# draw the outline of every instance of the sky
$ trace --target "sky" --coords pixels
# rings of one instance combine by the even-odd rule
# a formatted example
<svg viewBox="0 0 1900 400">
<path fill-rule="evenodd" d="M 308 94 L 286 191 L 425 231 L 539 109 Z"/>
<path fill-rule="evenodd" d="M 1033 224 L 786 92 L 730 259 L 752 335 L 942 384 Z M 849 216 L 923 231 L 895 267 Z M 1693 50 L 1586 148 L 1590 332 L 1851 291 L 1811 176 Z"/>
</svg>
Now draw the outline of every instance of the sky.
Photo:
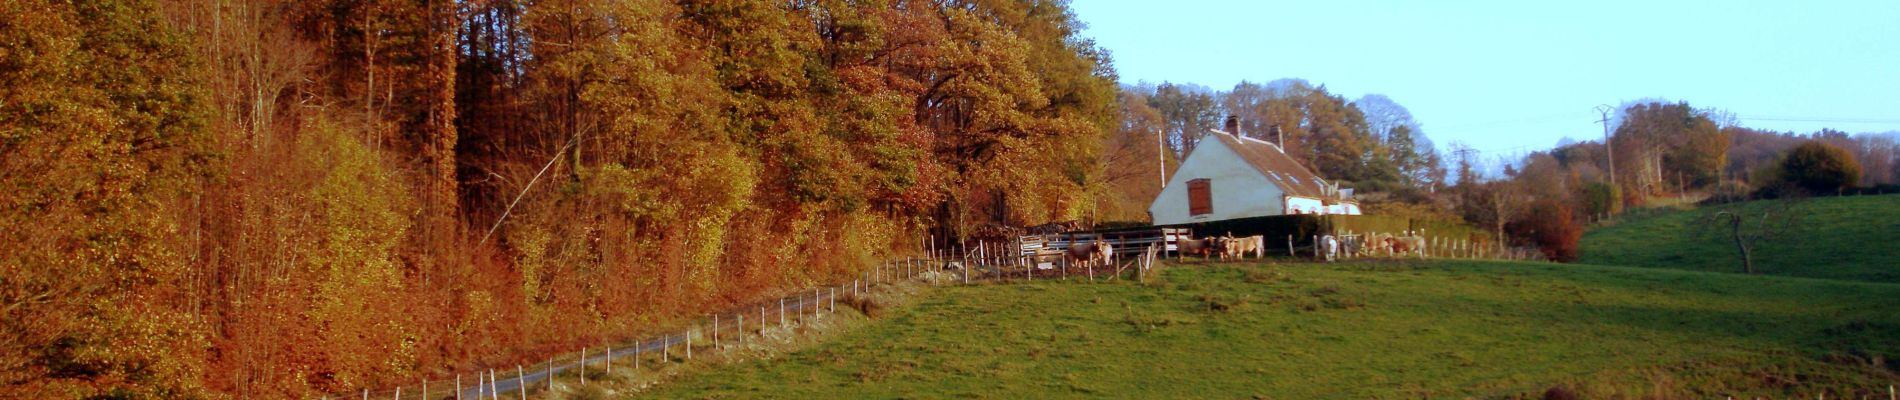
<svg viewBox="0 0 1900 400">
<path fill-rule="evenodd" d="M 1110 51 L 1122 83 L 1194 83 L 1226 91 L 1242 80 L 1262 83 L 1281 78 L 1303 78 L 1350 99 L 1371 93 L 1385 94 L 1411 111 L 1429 137 L 1441 146 L 1457 140 L 1497 157 L 1550 148 L 1562 138 L 1599 141 L 1604 133 L 1595 107 L 1648 99 L 1689 102 L 1693 107 L 1726 109 L 1746 127 L 1807 133 L 1826 127 L 1849 132 L 1900 131 L 1900 0 L 1850 1 L 1189 1 L 1074 0 L 1071 5 L 1089 37 Z"/>
</svg>

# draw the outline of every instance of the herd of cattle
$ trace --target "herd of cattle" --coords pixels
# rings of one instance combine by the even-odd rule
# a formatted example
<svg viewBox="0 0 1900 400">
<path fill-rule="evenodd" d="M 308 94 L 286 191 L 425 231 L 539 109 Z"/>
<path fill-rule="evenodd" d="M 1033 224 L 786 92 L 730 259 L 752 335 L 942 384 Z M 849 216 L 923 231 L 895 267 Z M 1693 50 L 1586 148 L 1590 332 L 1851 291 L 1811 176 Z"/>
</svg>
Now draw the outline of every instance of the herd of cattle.
<svg viewBox="0 0 1900 400">
<path fill-rule="evenodd" d="M 1341 257 L 1410 256 L 1424 257 L 1428 241 L 1421 236 L 1408 232 L 1404 234 L 1355 234 L 1318 236 L 1311 250 L 1314 257 L 1333 262 Z M 1176 259 L 1184 259 L 1189 256 L 1199 256 L 1204 261 L 1211 257 L 1221 260 L 1243 259 L 1250 255 L 1257 258 L 1264 257 L 1269 247 L 1263 235 L 1236 237 L 1228 235 L 1203 237 L 1198 239 L 1182 237 L 1174 240 Z M 1033 255 L 1025 255 L 1024 261 L 1032 262 L 1042 269 L 1054 268 L 1057 261 L 1093 268 L 1104 265 L 1115 265 L 1116 251 L 1114 244 L 1099 239 L 1071 244 L 1060 250 L 1048 249 L 1035 251 Z M 962 268 L 961 263 L 950 263 L 946 268 Z M 1288 251 L 1294 250 L 1289 242 Z M 1295 254 L 1306 252 L 1300 249 Z"/>
<path fill-rule="evenodd" d="M 1394 256 L 1425 256 L 1426 242 L 1425 238 L 1409 232 L 1403 235 L 1382 234 L 1362 235 L 1324 235 L 1316 238 L 1314 255 L 1327 261 L 1334 261 L 1341 257 Z M 1264 257 L 1266 246 L 1263 236 L 1236 237 L 1228 236 L 1214 236 L 1198 239 L 1176 239 L 1177 259 L 1198 255 L 1204 260 L 1212 255 L 1222 260 L 1243 258 L 1252 253 L 1257 257 Z"/>
<path fill-rule="evenodd" d="M 1219 236 L 1191 239 L 1185 238 L 1176 240 L 1177 259 L 1192 255 L 1202 257 L 1204 261 L 1208 256 L 1215 256 L 1222 260 L 1244 258 L 1247 254 L 1252 253 L 1257 257 L 1263 257 L 1265 249 L 1264 237 L 1256 235 L 1245 237 Z"/>
</svg>

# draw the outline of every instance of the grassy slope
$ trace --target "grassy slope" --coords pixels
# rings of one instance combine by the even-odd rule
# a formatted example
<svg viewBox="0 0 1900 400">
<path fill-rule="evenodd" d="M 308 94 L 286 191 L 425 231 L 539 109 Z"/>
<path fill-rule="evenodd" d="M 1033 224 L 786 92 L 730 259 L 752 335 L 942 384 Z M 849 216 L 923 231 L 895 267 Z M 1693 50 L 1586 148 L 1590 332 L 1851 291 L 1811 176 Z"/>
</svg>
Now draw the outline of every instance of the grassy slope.
<svg viewBox="0 0 1900 400">
<path fill-rule="evenodd" d="M 1163 282 L 1151 285 L 1043 283 L 944 288 L 881 321 L 824 344 L 777 358 L 688 374 L 658 389 L 665 398 L 953 398 L 1123 397 L 1142 398 L 1512 396 L 1539 392 L 1556 383 L 1578 388 L 1593 398 L 1635 393 L 1707 398 L 1719 394 L 1805 394 L 1880 389 L 1899 380 L 1893 370 L 1869 365 L 1875 356 L 1900 357 L 1900 285 L 1609 267 L 1437 261 L 1401 264 L 1193 266 L 1169 270 Z"/>
<path fill-rule="evenodd" d="M 1765 274 L 1900 283 L 1900 195 L 1813 198 L 1802 205 L 1798 224 L 1778 240 L 1768 242 L 1757 248 L 1755 259 L 1758 270 Z M 1630 220 L 1614 226 L 1593 230 L 1585 234 L 1581 247 L 1581 262 L 1596 264 L 1675 268 L 1706 271 L 1741 272 L 1741 261 L 1725 229 L 1702 221 L 1715 212 L 1735 209 L 1752 210 L 1764 207 L 1762 201 L 1670 213 Z"/>
</svg>

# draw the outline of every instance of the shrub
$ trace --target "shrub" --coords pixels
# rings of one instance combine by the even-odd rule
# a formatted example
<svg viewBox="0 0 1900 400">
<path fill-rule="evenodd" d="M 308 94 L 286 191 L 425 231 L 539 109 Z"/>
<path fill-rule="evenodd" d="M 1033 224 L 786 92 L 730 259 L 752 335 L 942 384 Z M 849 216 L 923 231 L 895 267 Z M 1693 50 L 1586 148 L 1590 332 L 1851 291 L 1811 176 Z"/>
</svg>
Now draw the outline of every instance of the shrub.
<svg viewBox="0 0 1900 400">
<path fill-rule="evenodd" d="M 1780 164 L 1780 178 L 1786 183 L 1817 195 L 1836 193 L 1842 189 L 1853 185 L 1860 180 L 1861 168 L 1852 154 L 1843 149 L 1818 141 L 1810 140 L 1799 145 L 1790 151 Z"/>
<path fill-rule="evenodd" d="M 1581 231 L 1570 208 L 1561 202 L 1553 199 L 1542 199 L 1534 203 L 1512 226 L 1512 231 L 1517 237 L 1528 240 L 1534 244 L 1550 259 L 1561 262 L 1571 262 L 1577 259 Z"/>
<path fill-rule="evenodd" d="M 1605 182 L 1594 182 L 1583 185 L 1579 190 L 1581 192 L 1579 197 L 1583 207 L 1589 215 L 1598 216 L 1614 213 L 1620 209 L 1618 200 L 1619 192 L 1616 187 Z"/>
<path fill-rule="evenodd" d="M 1750 199 L 1751 189 L 1747 183 L 1739 180 L 1724 180 L 1715 186 L 1707 202 L 1714 203 L 1723 203 Z"/>
</svg>

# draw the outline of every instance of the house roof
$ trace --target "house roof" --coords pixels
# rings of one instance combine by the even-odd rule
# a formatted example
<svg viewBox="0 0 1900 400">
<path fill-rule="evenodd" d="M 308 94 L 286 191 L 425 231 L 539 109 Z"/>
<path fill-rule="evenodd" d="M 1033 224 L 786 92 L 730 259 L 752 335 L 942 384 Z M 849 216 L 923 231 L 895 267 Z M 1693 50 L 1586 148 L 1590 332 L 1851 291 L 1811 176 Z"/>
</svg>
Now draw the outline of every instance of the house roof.
<svg viewBox="0 0 1900 400">
<path fill-rule="evenodd" d="M 1328 199 L 1336 196 L 1327 196 L 1326 181 L 1282 151 L 1278 145 L 1257 139 L 1241 137 L 1218 130 L 1211 130 L 1209 136 L 1217 139 L 1230 148 L 1268 180 L 1284 190 L 1287 195 L 1320 199 Z"/>
</svg>

